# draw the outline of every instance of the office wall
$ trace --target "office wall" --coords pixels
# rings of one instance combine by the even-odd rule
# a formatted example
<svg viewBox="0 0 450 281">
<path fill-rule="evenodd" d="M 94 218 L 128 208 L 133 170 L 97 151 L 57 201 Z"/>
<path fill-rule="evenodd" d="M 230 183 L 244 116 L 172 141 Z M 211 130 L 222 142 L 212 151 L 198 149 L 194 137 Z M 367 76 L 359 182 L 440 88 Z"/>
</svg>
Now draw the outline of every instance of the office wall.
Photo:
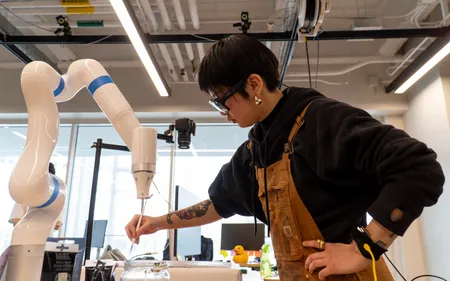
<svg viewBox="0 0 450 281">
<path fill-rule="evenodd" d="M 415 220 L 408 229 L 404 236 L 397 238 L 387 253 L 387 256 L 391 259 L 398 270 L 409 280 L 413 279 L 415 277 L 423 274 L 427 272 L 426 267 L 421 235 L 421 230 L 419 220 Z M 398 129 L 405 130 L 405 123 L 402 115 L 390 115 L 384 117 L 383 123 L 391 125 Z M 387 263 L 396 281 L 403 281 L 401 277 L 389 263 Z"/>
<path fill-rule="evenodd" d="M 404 116 L 404 122 L 406 131 L 412 136 L 424 142 L 438 154 L 438 159 L 442 166 L 447 179 L 447 181 L 444 187 L 444 192 L 437 204 L 431 208 L 426 208 L 418 221 L 417 226 L 419 230 L 415 235 L 421 240 L 423 248 L 423 258 L 425 262 L 425 267 L 426 273 L 439 275 L 447 279 L 450 278 L 450 267 L 448 267 L 450 256 L 450 223 L 448 216 L 450 209 L 450 194 L 448 190 L 450 183 L 450 136 L 450 129 L 448 103 L 448 95 L 450 88 L 447 84 L 450 76 L 442 75 L 439 69 L 434 69 L 410 90 L 408 94 L 409 102 L 409 109 Z M 407 254 L 418 258 L 421 256 L 421 252 L 417 250 L 419 244 L 413 243 L 406 247 L 404 244 L 404 250 L 410 252 Z M 411 271 L 407 273 L 409 279 L 420 273 L 411 266 Z"/>
</svg>

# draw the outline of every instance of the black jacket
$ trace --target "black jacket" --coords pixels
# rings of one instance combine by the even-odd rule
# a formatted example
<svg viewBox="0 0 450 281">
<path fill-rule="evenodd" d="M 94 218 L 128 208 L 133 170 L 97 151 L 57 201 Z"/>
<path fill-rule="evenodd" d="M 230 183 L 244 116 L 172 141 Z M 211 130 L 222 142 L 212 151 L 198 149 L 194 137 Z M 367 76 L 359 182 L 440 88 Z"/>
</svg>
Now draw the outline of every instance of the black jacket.
<svg viewBox="0 0 450 281">
<path fill-rule="evenodd" d="M 423 143 L 410 137 L 403 131 L 381 123 L 362 110 L 328 98 L 311 89 L 295 88 L 288 88 L 284 93 L 282 100 L 267 119 L 255 125 L 248 135 L 255 145 L 255 160 L 258 167 L 268 166 L 281 159 L 284 146 L 296 118 L 308 103 L 314 99 L 305 116 L 305 123 L 298 133 L 294 141 L 294 152 L 291 163 L 293 178 L 299 194 L 326 240 L 330 242 L 351 242 L 350 232 L 367 212 L 384 227 L 399 235 L 403 235 L 411 223 L 420 216 L 424 207 L 434 205 L 443 191 L 444 177 L 441 166 L 436 160 L 436 154 Z M 229 163 L 224 165 L 209 189 L 209 196 L 218 214 L 225 218 L 237 214 L 245 216 L 256 216 L 262 223 L 266 221 L 257 193 L 257 186 L 253 171 L 250 165 L 251 155 L 246 142 L 239 147 Z M 392 209 L 400 208 L 405 213 L 400 221 L 394 222 L 390 219 Z"/>
</svg>

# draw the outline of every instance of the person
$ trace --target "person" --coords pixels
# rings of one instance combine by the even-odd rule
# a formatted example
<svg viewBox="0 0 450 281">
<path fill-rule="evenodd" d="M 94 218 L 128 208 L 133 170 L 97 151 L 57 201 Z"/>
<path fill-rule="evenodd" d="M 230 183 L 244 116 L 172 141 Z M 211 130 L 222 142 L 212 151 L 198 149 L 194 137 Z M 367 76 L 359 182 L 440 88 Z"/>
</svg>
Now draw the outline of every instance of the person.
<svg viewBox="0 0 450 281">
<path fill-rule="evenodd" d="M 17 226 L 16 225 L 22 218 L 26 213 L 28 208 L 28 207 L 22 205 L 16 202 L 15 202 L 9 219 L 9 223 L 13 224 L 13 226 Z M 59 230 L 62 225 L 62 220 L 60 216 L 55 224 L 54 228 L 54 232 L 55 231 Z M 55 175 L 56 171 L 53 163 L 51 161 L 49 164 L 49 173 L 53 175 Z"/>
<path fill-rule="evenodd" d="M 420 216 L 424 208 L 435 204 L 443 191 L 444 175 L 435 152 L 403 131 L 379 122 L 363 110 L 326 97 L 314 89 L 291 87 L 280 91 L 279 63 L 273 53 L 260 42 L 247 35 L 232 35 L 214 44 L 201 63 L 198 80 L 200 89 L 211 96 L 210 103 L 230 121 L 242 127 L 254 126 L 249 133 L 249 139 L 239 147 L 229 162 L 224 165 L 209 188 L 209 199 L 188 208 L 159 217 L 144 217 L 140 228 L 136 231 L 138 216 L 134 217 L 125 228 L 129 239 L 161 230 L 205 225 L 234 215 L 253 216 L 268 225 L 281 280 L 336 280 L 373 280 L 371 264 L 373 255 L 379 280 L 394 280 L 381 256 L 398 236 L 402 236 L 413 221 Z M 373 218 L 367 226 L 367 212 Z"/>
</svg>

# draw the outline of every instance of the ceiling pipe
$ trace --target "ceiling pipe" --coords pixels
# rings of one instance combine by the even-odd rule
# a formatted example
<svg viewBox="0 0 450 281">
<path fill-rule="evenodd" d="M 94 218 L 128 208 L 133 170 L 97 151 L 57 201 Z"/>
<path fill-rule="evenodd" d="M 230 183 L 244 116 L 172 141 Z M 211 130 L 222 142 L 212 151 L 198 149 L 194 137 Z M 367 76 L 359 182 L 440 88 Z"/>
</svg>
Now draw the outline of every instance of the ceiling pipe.
<svg viewBox="0 0 450 281">
<path fill-rule="evenodd" d="M 166 65 L 169 70 L 169 73 L 174 81 L 179 81 L 178 75 L 173 64 L 173 62 L 170 56 L 166 45 L 164 44 L 158 44 L 160 50 Z M 117 67 L 121 65 L 120 63 L 117 63 L 116 66 Z"/>
<path fill-rule="evenodd" d="M 140 3 L 140 5 L 144 11 L 144 14 L 145 18 L 151 22 L 153 27 L 153 32 L 157 32 L 159 28 L 158 23 L 156 19 L 152 9 L 150 5 L 148 0 L 137 0 L 138 3 Z"/>
<path fill-rule="evenodd" d="M 355 58 L 347 57 L 325 57 L 320 59 L 321 65 L 339 65 L 353 63 L 357 63 L 368 60 L 388 59 L 384 57 L 353 57 Z M 138 68 L 143 67 L 141 60 L 104 60 L 99 62 L 103 67 L 108 68 Z M 15 61 L 5 61 L 0 64 L 0 69 L 19 69 L 23 68 L 23 63 Z M 306 59 L 293 59 L 290 65 L 306 65 L 307 62 Z M 57 65 L 58 68 L 63 69 L 67 69 L 71 62 L 59 62 Z M 398 61 L 403 59 L 403 56 L 396 56 L 389 58 L 392 62 Z M 170 68 L 170 66 L 163 60 L 157 60 L 157 63 L 162 66 Z M 169 60 L 170 64 L 173 60 Z M 165 47 L 167 46 L 163 45 Z M 173 69 L 173 63 L 172 66 Z"/>
<path fill-rule="evenodd" d="M 188 0 L 188 2 L 190 13 L 192 23 L 194 30 L 199 30 L 200 28 L 200 22 L 198 10 L 197 5 L 197 1 L 195 0 Z M 197 43 L 197 49 L 199 57 L 199 62 L 201 63 L 205 55 L 205 53 L 203 43 Z M 197 75 L 196 78 L 198 78 Z"/>
<path fill-rule="evenodd" d="M 160 14 L 163 20 L 165 30 L 168 31 L 172 31 L 172 25 L 164 0 L 157 0 L 157 2 L 160 12 Z M 181 75 L 183 76 L 183 79 L 189 81 L 189 78 L 185 70 L 185 66 L 183 61 L 180 49 L 177 43 L 171 43 L 172 48 L 174 53 L 179 67 L 181 71 Z M 175 11 L 180 8 L 175 7 L 174 6 Z"/>
<path fill-rule="evenodd" d="M 173 48 L 176 59 L 179 66 L 181 70 L 181 75 L 184 81 L 189 81 L 189 79 L 186 72 L 185 71 L 185 65 L 182 57 L 181 52 L 177 43 L 171 43 L 172 48 Z"/>
<path fill-rule="evenodd" d="M 404 59 L 404 55 L 398 55 L 387 58 L 383 56 L 371 56 L 349 57 L 345 56 L 339 57 L 320 57 L 320 65 L 334 65 L 347 64 L 345 65 L 355 64 L 367 61 L 378 60 L 390 60 L 394 62 Z M 290 60 L 290 65 L 306 65 L 307 63 L 307 59 L 305 58 L 294 58 Z"/>
<path fill-rule="evenodd" d="M 371 64 L 386 64 L 397 63 L 403 61 L 403 58 L 398 59 L 390 58 L 384 58 L 386 59 L 382 59 L 370 60 L 358 63 L 346 68 L 340 70 L 330 71 L 322 71 L 318 73 L 318 76 L 337 76 L 346 74 L 355 70 Z M 288 73 L 284 76 L 289 77 L 308 77 L 310 73 L 306 72 L 296 72 L 298 73 L 292 72 L 294 73 Z"/>
<path fill-rule="evenodd" d="M 181 4 L 179 0 L 173 0 L 173 8 L 174 8 L 177 20 L 179 26 L 182 31 L 186 31 L 186 24 L 185 17 Z M 184 43 L 190 61 L 192 61 L 195 59 L 193 50 L 192 45 L 191 43 Z"/>
<path fill-rule="evenodd" d="M 37 27 L 11 17 L 9 21 L 13 22 L 16 27 L 20 29 L 23 28 L 27 28 L 34 29 L 39 27 Z M 122 26 L 119 21 L 111 21 L 105 20 L 107 21 L 103 21 L 103 26 L 100 28 L 121 28 Z M 57 23 L 43 22 L 32 22 L 43 28 L 56 28 L 54 29 L 61 27 Z M 205 25 L 231 24 L 234 21 L 221 21 L 201 21 Z M 77 28 L 81 28 L 88 29 L 92 27 L 77 26 L 77 20 L 69 20 L 69 24 L 72 29 Z M 187 25 L 191 24 L 195 24 L 191 21 L 186 20 Z M 252 20 L 252 24 L 256 21 Z M 261 20 L 262 23 L 265 20 Z M 98 28 L 97 26 L 92 28 Z M 93 19 L 94 21 L 97 19 Z M 136 11 L 139 12 L 139 10 Z M 158 28 L 159 31 L 159 25 Z"/>
<path fill-rule="evenodd" d="M 35 15 L 44 16 L 55 16 L 67 14 L 66 8 L 64 7 L 48 8 L 30 8 L 30 5 L 29 8 L 18 9 L 14 9 L 13 12 L 18 16 L 37 16 Z M 115 15 L 115 13 L 114 9 L 110 6 L 108 7 L 94 7 L 94 11 L 90 14 L 101 15 Z M 26 2 L 29 3 L 34 3 L 32 2 Z M 76 14 L 78 13 L 74 13 L 72 14 Z"/>
<path fill-rule="evenodd" d="M 203 43 L 196 43 L 198 51 L 199 56 L 199 60 L 202 61 L 203 57 L 204 59 L 205 53 Z"/>
<path fill-rule="evenodd" d="M 173 9 L 174 8 L 177 20 L 179 26 L 182 31 L 186 31 L 186 22 L 184 13 L 181 5 L 180 0 L 174 0 L 172 1 L 173 5 Z M 190 61 L 192 62 L 196 59 L 195 58 L 193 50 L 192 45 L 191 43 L 184 43 L 187 54 Z M 182 75 L 184 80 L 189 80 L 183 64 L 182 72 L 183 70 L 184 72 Z M 175 53 L 177 60 L 183 62 L 180 51 Z M 196 77 L 195 73 L 193 77 Z M 192 10 L 191 13 L 192 15 Z M 194 20 L 195 22 L 195 17 Z"/>
</svg>

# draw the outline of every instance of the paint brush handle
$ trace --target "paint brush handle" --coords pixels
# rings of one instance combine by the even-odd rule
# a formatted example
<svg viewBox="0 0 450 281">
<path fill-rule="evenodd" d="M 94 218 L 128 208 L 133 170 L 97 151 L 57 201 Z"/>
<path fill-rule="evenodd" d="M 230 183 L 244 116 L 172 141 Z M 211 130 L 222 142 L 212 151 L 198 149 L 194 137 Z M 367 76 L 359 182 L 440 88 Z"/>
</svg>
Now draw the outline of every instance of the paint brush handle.
<svg viewBox="0 0 450 281">
<path fill-rule="evenodd" d="M 138 231 L 141 225 L 142 220 L 143 216 L 143 213 L 141 213 L 141 214 L 138 221 L 136 229 L 136 233 Z M 133 238 L 132 241 L 133 244 L 135 244 L 136 238 Z"/>
</svg>

